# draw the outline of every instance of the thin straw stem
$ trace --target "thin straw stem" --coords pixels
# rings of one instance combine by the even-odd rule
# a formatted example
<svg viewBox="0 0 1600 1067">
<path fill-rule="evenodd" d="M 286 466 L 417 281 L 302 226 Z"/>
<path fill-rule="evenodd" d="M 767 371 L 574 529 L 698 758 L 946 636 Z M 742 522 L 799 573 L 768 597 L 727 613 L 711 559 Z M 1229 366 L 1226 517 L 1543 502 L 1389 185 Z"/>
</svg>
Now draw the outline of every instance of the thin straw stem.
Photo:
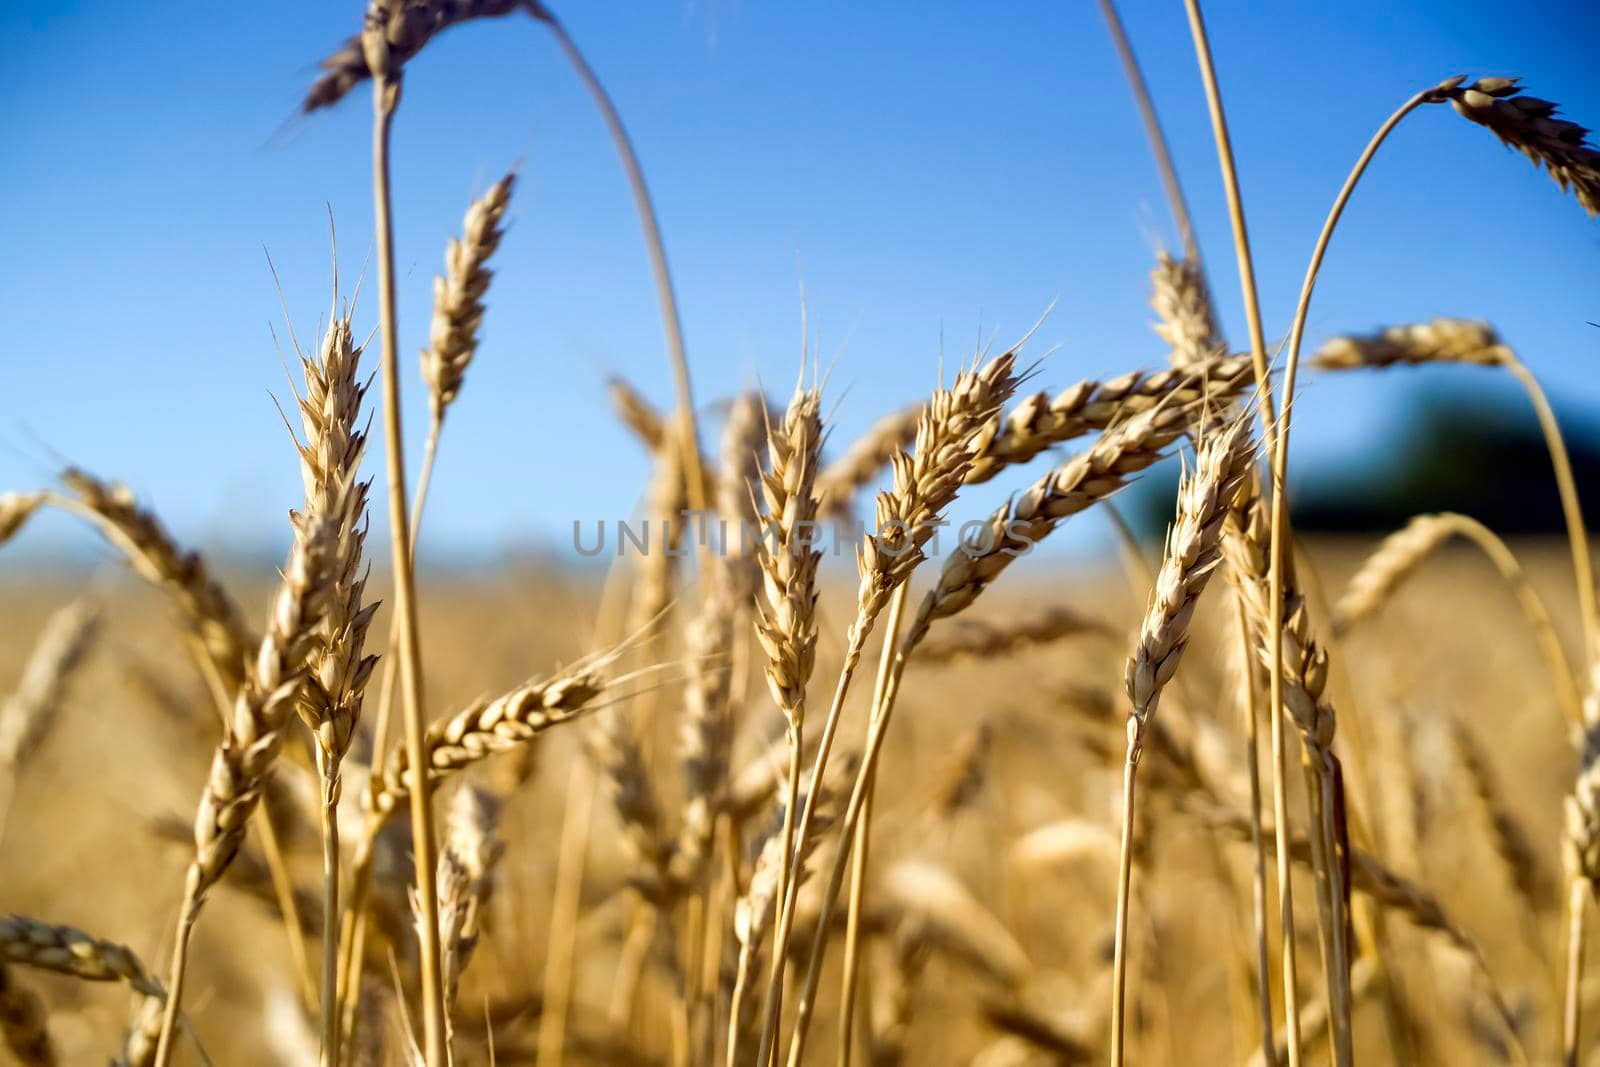
<svg viewBox="0 0 1600 1067">
<path fill-rule="evenodd" d="M 419 919 L 419 964 L 422 998 L 423 1050 L 427 1067 L 445 1067 L 447 1060 L 437 894 L 435 884 L 436 844 L 431 808 L 432 781 L 422 770 L 426 765 L 423 712 L 423 682 L 408 519 L 399 392 L 398 337 L 390 179 L 390 139 L 394 112 L 400 97 L 400 82 L 389 74 L 376 72 L 373 80 L 375 113 L 373 147 L 374 197 L 379 284 L 385 443 L 394 577 L 395 610 L 401 621 L 399 650 L 401 685 L 407 750 L 415 779 L 410 794 Z"/>
<path fill-rule="evenodd" d="M 861 944 L 861 930 L 876 770 L 868 776 L 861 817 L 856 827 L 847 913 L 846 933 L 840 1001 L 837 1061 L 840 1067 L 850 1067 L 853 1049 L 853 1033 L 856 1016 L 855 999 L 858 992 Z M 905 602 L 909 585 L 903 582 L 896 590 L 888 610 L 878 671 L 875 683 L 869 723 L 878 721 L 882 714 Z"/>
<path fill-rule="evenodd" d="M 667 262 L 664 243 L 642 168 L 618 111 L 602 83 L 563 26 L 552 15 L 543 19 L 600 111 L 625 170 L 648 249 L 678 395 L 679 415 L 682 431 L 679 437 L 688 503 L 697 512 L 705 510 L 704 484 L 690 375 L 675 292 Z"/>
<path fill-rule="evenodd" d="M 1149 92 L 1147 84 L 1113 0 L 1100 0 L 1100 6 L 1140 113 L 1152 151 L 1156 157 L 1157 164 L 1187 259 L 1199 269 L 1201 260 L 1189 210 L 1175 166 L 1170 155 L 1169 146 Z"/>
<path fill-rule="evenodd" d="M 1575 877 L 1569 881 L 1567 907 L 1567 928 L 1566 978 L 1562 1022 L 1563 1067 L 1578 1067 L 1581 1020 L 1581 983 L 1586 934 L 1586 914 L 1589 889 L 1583 877 Z"/>
<path fill-rule="evenodd" d="M 1205 89 L 1227 200 L 1250 339 L 1252 363 L 1257 383 L 1257 400 L 1265 440 L 1270 447 L 1277 435 L 1277 418 L 1268 373 L 1264 332 L 1248 234 L 1229 131 L 1199 0 L 1184 0 Z M 1278 893 L 1282 939 L 1284 1006 L 1289 1067 L 1298 1067 L 1300 1058 L 1300 1032 L 1292 889 L 1287 849 L 1289 829 L 1286 784 L 1286 753 L 1281 671 L 1282 584 L 1280 546 L 1274 541 L 1271 554 L 1272 660 L 1268 711 L 1270 727 Z M 1276 502 L 1281 499 L 1282 478 L 1274 460 L 1272 498 Z M 1257 834 L 1258 863 L 1265 863 L 1259 847 L 1265 845 Z M 1286 387 L 1283 394 L 1287 401 L 1293 392 Z"/>
</svg>

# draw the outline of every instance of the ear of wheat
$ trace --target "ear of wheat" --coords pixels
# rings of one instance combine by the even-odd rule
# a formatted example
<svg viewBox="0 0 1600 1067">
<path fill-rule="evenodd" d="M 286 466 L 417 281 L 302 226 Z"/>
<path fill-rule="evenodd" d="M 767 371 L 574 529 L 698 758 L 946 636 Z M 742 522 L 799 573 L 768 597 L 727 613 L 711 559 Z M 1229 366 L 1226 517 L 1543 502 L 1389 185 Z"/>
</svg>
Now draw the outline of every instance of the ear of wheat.
<svg viewBox="0 0 1600 1067">
<path fill-rule="evenodd" d="M 1103 430 L 1156 407 L 1184 407 L 1203 400 L 1220 409 L 1254 385 L 1254 374 L 1249 357 L 1223 356 L 1184 367 L 1149 373 L 1135 371 L 1107 381 L 1085 380 L 1053 396 L 1041 392 L 1023 400 L 1005 418 L 998 431 L 984 444 L 970 466 L 966 479 L 971 485 L 989 481 L 1008 467 L 1027 462 L 1048 449 L 1094 431 Z"/>
<path fill-rule="evenodd" d="M 1429 322 L 1391 327 L 1372 335 L 1337 337 L 1326 342 L 1313 356 L 1313 365 L 1328 370 L 1385 367 L 1400 364 L 1414 365 L 1439 362 L 1494 366 L 1505 365 L 1515 357 L 1489 324 L 1456 319 L 1438 318 Z"/>
<path fill-rule="evenodd" d="M 230 596 L 214 578 L 201 556 L 178 546 L 152 512 L 139 506 L 128 487 L 102 481 L 80 469 L 68 468 L 61 479 L 77 498 L 64 505 L 87 514 L 111 542 L 123 550 L 130 564 L 141 577 L 166 590 L 179 605 L 185 621 L 200 641 L 208 662 L 220 678 L 225 695 L 230 696 L 243 681 L 255 642 Z"/>
<path fill-rule="evenodd" d="M 1152 326 L 1156 333 L 1170 348 L 1170 361 L 1175 368 L 1191 368 L 1226 355 L 1226 345 L 1216 324 L 1210 296 L 1199 264 L 1187 258 L 1178 259 L 1162 251 L 1151 275 L 1152 287 L 1151 305 L 1159 320 Z"/>
<path fill-rule="evenodd" d="M 97 604 L 81 598 L 60 609 L 50 618 L 25 666 L 21 680 L 12 692 L 0 705 L 0 766 L 15 770 L 40 744 L 56 718 L 72 677 L 93 645 L 100 627 L 101 612 Z"/>
<path fill-rule="evenodd" d="M 429 389 L 432 420 L 442 423 L 446 409 L 455 401 L 478 344 L 478 334 L 485 311 L 483 301 L 492 277 L 486 263 L 498 248 L 504 233 L 503 221 L 515 183 L 515 173 L 508 173 L 470 205 L 463 222 L 461 238 L 450 239 L 445 256 L 446 271 L 434 280 L 434 305 L 430 331 L 430 346 L 422 352 L 422 376 Z"/>
<path fill-rule="evenodd" d="M 470 20 L 507 15 L 521 8 L 536 17 L 545 17 L 542 5 L 535 0 L 370 0 L 366 18 L 385 45 L 387 66 L 396 71 L 419 52 L 437 34 L 450 27 Z M 302 104 L 302 110 L 308 112 L 334 105 L 358 85 L 372 76 L 371 62 L 365 52 L 361 37 L 353 37 L 320 64 L 324 72 L 312 86 Z"/>
<path fill-rule="evenodd" d="M 1505 145 L 1518 151 L 1537 167 L 1542 165 L 1564 191 L 1570 190 L 1591 218 L 1600 212 L 1600 152 L 1587 142 L 1589 131 L 1580 125 L 1557 117 L 1558 104 L 1522 94 L 1519 78 L 1493 77 L 1447 87 L 1443 93 L 1458 114 L 1490 130 Z"/>
</svg>

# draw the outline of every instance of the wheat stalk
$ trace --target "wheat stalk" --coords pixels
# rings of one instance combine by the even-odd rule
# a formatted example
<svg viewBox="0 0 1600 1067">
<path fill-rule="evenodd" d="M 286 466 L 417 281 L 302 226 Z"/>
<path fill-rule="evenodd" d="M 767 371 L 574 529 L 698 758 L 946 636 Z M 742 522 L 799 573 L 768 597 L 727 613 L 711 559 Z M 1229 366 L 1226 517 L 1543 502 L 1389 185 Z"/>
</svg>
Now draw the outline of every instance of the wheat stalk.
<svg viewBox="0 0 1600 1067">
<path fill-rule="evenodd" d="M 749 995 L 750 983 L 758 972 L 762 949 L 776 922 L 785 868 L 791 881 L 804 882 L 811 872 L 810 861 L 822 834 L 832 822 L 832 795 L 824 783 L 821 789 L 816 823 L 820 833 L 812 837 L 804 852 L 796 858 L 785 845 L 785 833 L 793 821 L 787 810 L 795 801 L 784 797 L 770 825 L 759 846 L 749 879 L 734 908 L 734 933 L 740 946 L 729 1010 L 729 1029 L 727 1039 L 727 1067 L 739 1067 L 738 1051 L 757 1038 L 753 1032 L 758 1002 Z M 809 797 L 812 790 L 809 784 L 796 790 L 796 795 Z"/>
<path fill-rule="evenodd" d="M 516 179 L 513 171 L 500 180 L 467 208 L 461 239 L 452 238 L 446 247 L 445 274 L 435 278 L 433 315 L 430 325 L 430 346 L 422 351 L 421 372 L 429 391 L 430 416 L 422 464 L 409 514 L 410 554 L 413 561 L 446 414 L 460 392 L 468 366 L 476 354 L 478 335 L 485 309 L 483 302 L 492 276 L 485 266 L 503 238 L 503 220 Z M 348 964 L 365 934 L 364 920 L 358 914 L 365 904 L 368 872 L 358 867 L 353 873 L 352 907 L 347 918 L 346 954 L 341 963 L 341 989 L 349 983 Z M 400 657 L 390 656 L 385 664 L 374 729 L 374 748 L 381 752 L 387 744 L 393 693 Z M 356 1025 L 360 975 L 357 971 L 345 1011 L 349 1027 Z M 389 648 L 397 648 L 404 619 L 397 611 L 390 626 Z"/>
</svg>

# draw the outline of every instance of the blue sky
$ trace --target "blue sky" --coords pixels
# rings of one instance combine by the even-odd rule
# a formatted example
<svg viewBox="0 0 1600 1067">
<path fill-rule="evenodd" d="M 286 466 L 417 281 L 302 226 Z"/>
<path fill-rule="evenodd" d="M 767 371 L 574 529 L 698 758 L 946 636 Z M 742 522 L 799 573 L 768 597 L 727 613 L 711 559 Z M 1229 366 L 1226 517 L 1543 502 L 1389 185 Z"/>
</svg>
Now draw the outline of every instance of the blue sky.
<svg viewBox="0 0 1600 1067">
<path fill-rule="evenodd" d="M 1153 248 L 1177 243 L 1157 177 L 1099 12 L 1093 3 L 688 2 L 563 4 L 556 8 L 615 96 L 646 164 L 675 272 L 698 394 L 703 403 L 758 380 L 786 389 L 800 359 L 799 284 L 824 356 L 841 352 L 832 382 L 839 445 L 885 410 L 921 395 L 982 336 L 1005 344 L 1059 299 L 1035 346 L 1056 349 L 1037 377 L 1044 389 L 1161 362 L 1145 292 Z M 371 243 L 368 93 L 307 119 L 294 112 L 318 61 L 360 23 L 359 1 L 290 0 L 265 8 L 213 3 L 11 2 L 0 11 L 0 314 L 6 325 L 0 360 L 0 487 L 28 488 L 50 478 L 57 454 L 133 485 L 190 542 L 276 547 L 299 492 L 295 463 L 269 393 L 286 394 L 269 326 L 285 332 L 266 253 L 274 260 L 302 340 L 329 304 L 328 209 L 336 219 L 345 289 L 355 282 Z M 450 30 L 412 66 L 394 136 L 401 319 L 410 431 L 424 428 L 414 357 L 426 338 L 431 281 L 469 200 L 514 163 L 522 169 L 478 355 L 447 429 L 426 536 L 432 550 L 475 557 L 536 543 L 570 544 L 570 521 L 628 514 L 646 475 L 645 457 L 608 416 L 602 380 L 617 371 L 666 404 L 672 389 L 644 251 L 621 173 L 595 113 L 544 30 L 521 17 Z M 1308 252 L 1336 188 L 1373 129 L 1407 95 L 1452 73 L 1518 74 L 1575 120 L 1600 124 L 1592 60 L 1600 41 L 1600 7 L 1577 3 L 1472 3 L 1212 4 L 1211 33 L 1238 152 L 1270 337 L 1285 332 Z M 1324 269 L 1307 339 L 1443 314 L 1493 320 L 1575 416 L 1598 407 L 1600 229 L 1544 176 L 1445 109 L 1427 110 L 1402 125 L 1359 189 Z M 1181 4 L 1123 6 L 1186 183 L 1231 338 L 1245 336 L 1211 136 Z M 1374 436 L 1401 433 L 1415 389 L 1486 380 L 1482 371 L 1307 380 L 1296 418 L 1301 473 L 1375 462 Z M 83 538 L 56 521 L 26 536 L 35 549 Z M 957 509 L 979 515 L 1015 484 L 1002 483 Z M 370 284 L 357 311 L 358 328 L 376 322 Z"/>
</svg>

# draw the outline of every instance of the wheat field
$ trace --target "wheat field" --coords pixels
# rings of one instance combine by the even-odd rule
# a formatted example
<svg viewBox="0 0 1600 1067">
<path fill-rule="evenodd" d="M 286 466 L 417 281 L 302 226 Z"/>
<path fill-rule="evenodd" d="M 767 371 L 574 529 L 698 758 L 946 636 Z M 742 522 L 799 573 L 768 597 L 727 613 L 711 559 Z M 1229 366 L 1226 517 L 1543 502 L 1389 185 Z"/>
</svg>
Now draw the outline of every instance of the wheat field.
<svg viewBox="0 0 1600 1067">
<path fill-rule="evenodd" d="M 137 494 L 138 471 L 81 471 L 0 494 L 0 543 L 28 541 L 40 511 L 63 511 L 103 539 L 105 564 L 79 573 L 0 572 L 0 850 L 0 1038 L 16 1062 L 152 1064 L 800 1064 L 1591 1063 L 1600 985 L 1585 949 L 1600 860 L 1600 614 L 1573 461 L 1537 372 L 1484 321 L 1434 317 L 1305 344 L 1317 276 L 1368 163 L 1406 122 L 1450 121 L 1463 139 L 1491 134 L 1554 179 L 1580 226 L 1600 208 L 1600 156 L 1580 127 L 1511 78 L 1452 76 L 1395 103 L 1328 210 L 1286 338 L 1266 337 L 1219 81 L 1198 0 L 1185 4 L 1209 106 L 1243 291 L 1214 293 L 1137 61 L 1109 0 L 1102 4 L 1169 187 L 1180 247 L 1151 263 L 1151 325 L 1170 358 L 1109 379 L 1063 380 L 1034 334 L 980 348 L 854 441 L 832 436 L 833 378 L 808 339 L 791 386 L 761 390 L 689 374 L 666 251 L 642 167 L 600 76 L 541 0 L 374 0 L 306 92 L 304 116 L 370 95 L 376 250 L 360 296 L 334 279 L 316 338 L 291 339 L 286 464 L 302 474 L 279 567 L 201 556 Z M 530 18 L 552 33 L 616 142 L 658 286 L 674 395 L 653 398 L 613 378 L 616 426 L 650 456 L 650 482 L 595 510 L 629 515 L 635 548 L 580 567 L 549 561 L 433 573 L 420 552 L 429 485 L 496 298 L 495 260 L 519 186 L 513 170 L 467 205 L 435 283 L 419 374 L 398 347 L 390 148 L 411 64 L 440 32 L 494 33 L 500 17 Z M 1300 374 L 1392 374 L 1417 364 L 1470 364 L 1519 385 L 1545 438 L 1567 537 L 1506 541 L 1468 514 L 1423 514 L 1385 539 L 1298 537 L 1287 502 Z M 1115 511 L 1118 493 L 1175 454 L 1184 464 L 1164 539 L 1140 542 Z M 1035 549 L 1060 528 L 1108 517 L 1123 533 L 1120 553 L 1077 567 Z M 961 514 L 962 491 L 994 482 L 1012 493 L 991 515 Z M 1249 336 L 1224 338 L 1216 307 L 1241 300 Z M 400 394 L 427 397 L 425 424 L 403 424 Z"/>
</svg>

